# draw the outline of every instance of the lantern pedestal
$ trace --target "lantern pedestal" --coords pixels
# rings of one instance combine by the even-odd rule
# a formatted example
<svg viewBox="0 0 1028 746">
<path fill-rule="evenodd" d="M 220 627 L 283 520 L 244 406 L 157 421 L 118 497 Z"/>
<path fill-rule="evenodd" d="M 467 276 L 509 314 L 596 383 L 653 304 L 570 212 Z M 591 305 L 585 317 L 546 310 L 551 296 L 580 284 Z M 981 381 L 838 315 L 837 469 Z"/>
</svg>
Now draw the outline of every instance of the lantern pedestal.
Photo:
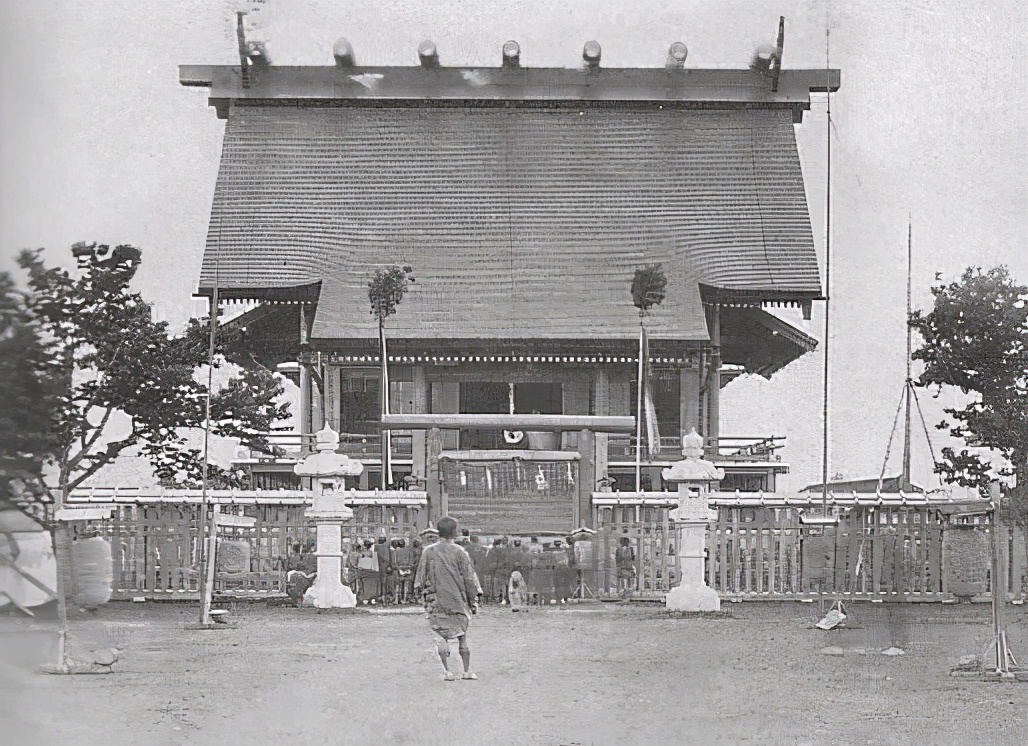
<svg viewBox="0 0 1028 746">
<path fill-rule="evenodd" d="M 307 593 L 316 608 L 355 608 L 357 604 L 356 594 L 341 581 L 343 559 L 342 544 L 342 522 L 353 519 L 353 510 L 345 504 L 344 476 L 359 476 L 364 469 L 361 463 L 335 451 L 339 442 L 338 435 L 327 425 L 315 435 L 317 451 L 294 466 L 295 474 L 313 478 L 313 504 L 306 514 L 316 520 L 316 539 L 317 575 L 314 583 Z"/>
<path fill-rule="evenodd" d="M 712 517 L 708 502 L 711 486 L 723 478 L 725 474 L 712 463 L 701 458 L 703 451 L 703 440 L 694 429 L 683 438 L 683 460 L 662 471 L 662 475 L 666 481 L 677 484 L 679 496 L 679 506 L 670 512 L 670 517 L 675 523 L 678 534 L 681 583 L 666 594 L 665 603 L 668 610 L 690 612 L 708 612 L 721 610 L 718 593 L 706 584 L 705 570 L 707 526 Z"/>
<path fill-rule="evenodd" d="M 670 518 L 675 521 L 680 551 L 679 555 L 681 583 L 667 593 L 665 600 L 667 610 L 693 612 L 720 611 L 720 600 L 718 594 L 706 584 L 705 567 L 707 526 L 709 521 L 706 496 L 702 494 L 691 493 L 687 485 L 679 484 L 680 506 L 670 512 Z"/>
<path fill-rule="evenodd" d="M 306 594 L 316 608 L 324 609 L 333 608 L 354 608 L 358 605 L 356 596 L 350 588 L 341 582 L 342 560 L 342 549 L 341 534 L 342 522 L 352 518 L 353 510 L 342 505 L 345 511 L 328 509 L 328 516 L 318 518 L 316 538 L 317 542 L 317 575 L 313 585 Z M 316 511 L 319 501 L 315 499 Z"/>
</svg>

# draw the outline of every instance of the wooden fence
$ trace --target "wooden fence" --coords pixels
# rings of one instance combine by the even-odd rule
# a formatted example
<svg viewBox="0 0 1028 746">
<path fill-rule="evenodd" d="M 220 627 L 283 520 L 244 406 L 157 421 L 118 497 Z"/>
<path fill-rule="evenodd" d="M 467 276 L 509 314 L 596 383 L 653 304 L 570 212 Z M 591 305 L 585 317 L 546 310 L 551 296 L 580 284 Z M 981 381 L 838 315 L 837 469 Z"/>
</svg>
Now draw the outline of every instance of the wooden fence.
<svg viewBox="0 0 1028 746">
<path fill-rule="evenodd" d="M 200 545 L 200 506 L 192 504 L 148 504 L 114 505 L 109 519 L 74 521 L 70 524 L 73 537 L 96 531 L 112 545 L 114 599 L 194 597 L 199 593 Z M 222 510 L 256 518 L 254 527 L 219 526 L 219 557 L 214 584 L 216 593 L 284 593 L 285 563 L 293 544 L 298 542 L 305 546 L 314 539 L 314 526 L 304 516 L 305 506 L 264 504 Z"/>
<path fill-rule="evenodd" d="M 593 538 L 591 556 L 585 570 L 587 583 L 594 594 L 601 598 L 621 597 L 621 586 L 615 561 L 615 553 L 623 539 L 627 537 L 634 559 L 630 584 L 633 598 L 660 598 L 679 582 L 680 574 L 677 551 L 677 537 L 674 522 L 669 519 L 670 506 L 604 506 L 595 508 L 595 525 L 597 531 Z"/>
<path fill-rule="evenodd" d="M 119 495 L 82 492 L 70 500 L 70 505 L 100 505 L 109 511 L 109 518 L 69 521 L 72 538 L 99 534 L 112 545 L 113 599 L 122 600 L 141 597 L 151 599 L 198 598 L 199 589 L 200 553 L 200 506 L 197 494 L 170 492 L 160 496 L 123 490 Z M 304 491 L 273 493 L 225 493 L 212 496 L 211 503 L 220 505 L 221 512 L 254 517 L 254 526 L 218 526 L 219 553 L 215 576 L 215 593 L 225 595 L 277 595 L 285 592 L 286 560 L 297 542 L 305 549 L 315 541 L 316 529 L 313 520 L 305 515 L 310 499 Z M 343 539 L 354 543 L 384 535 L 391 538 L 412 535 L 421 525 L 417 506 L 389 503 L 396 502 L 378 492 L 376 497 L 363 497 L 353 506 L 354 519 L 344 524 Z"/>
<path fill-rule="evenodd" d="M 993 585 L 990 559 L 994 527 L 987 513 L 955 519 L 933 506 L 855 506 L 842 513 L 838 525 L 820 526 L 801 524 L 799 506 L 719 506 L 707 532 L 706 582 L 724 599 L 805 599 L 827 595 L 880 601 L 945 601 L 960 598 L 983 600 L 991 597 Z M 675 504 L 652 501 L 633 504 L 596 506 L 594 514 L 597 530 L 593 562 L 589 572 L 596 595 L 605 599 L 619 595 L 614 553 L 620 538 L 628 537 L 635 552 L 636 570 L 632 596 L 657 599 L 677 582 L 678 567 L 673 526 L 668 515 Z M 1001 576 L 998 583 L 1010 601 L 1028 596 L 1028 564 L 1024 532 L 999 525 Z"/>
<path fill-rule="evenodd" d="M 990 557 L 994 529 L 989 513 L 973 512 L 961 517 L 932 505 L 854 505 L 843 511 L 837 526 L 804 525 L 799 521 L 800 505 L 765 505 L 745 500 L 722 500 L 708 529 L 706 572 L 709 585 L 725 599 L 802 599 L 828 595 L 884 601 L 935 601 L 990 598 L 993 586 Z M 195 597 L 199 584 L 199 499 L 195 496 L 165 495 L 159 498 L 127 493 L 75 498 L 71 503 L 109 507 L 109 518 L 70 522 L 73 537 L 96 530 L 111 543 L 115 599 Z M 620 587 L 614 555 L 621 538 L 627 537 L 636 557 L 632 597 L 659 599 L 680 580 L 676 530 L 668 514 L 677 502 L 666 496 L 594 506 L 595 533 L 576 565 L 591 597 L 617 597 Z M 223 511 L 254 517 L 253 527 L 219 527 L 219 546 L 226 548 L 216 574 L 216 592 L 226 594 L 280 593 L 284 590 L 285 562 L 294 543 L 308 544 L 315 539 L 314 523 L 304 515 L 310 498 L 302 491 L 213 497 Z M 378 495 L 354 506 L 354 520 L 344 525 L 344 537 L 354 543 L 364 539 L 409 536 L 427 524 L 426 510 Z M 998 585 L 1010 600 L 1028 596 L 1028 562 L 1024 532 L 999 526 L 1001 575 Z"/>
</svg>

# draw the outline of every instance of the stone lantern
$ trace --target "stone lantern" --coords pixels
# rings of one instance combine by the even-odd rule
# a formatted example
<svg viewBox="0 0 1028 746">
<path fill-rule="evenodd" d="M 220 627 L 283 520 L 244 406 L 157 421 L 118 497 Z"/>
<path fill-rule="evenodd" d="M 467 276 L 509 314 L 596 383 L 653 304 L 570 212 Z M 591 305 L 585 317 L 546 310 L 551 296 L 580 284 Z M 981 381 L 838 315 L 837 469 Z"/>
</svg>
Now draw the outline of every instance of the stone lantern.
<svg viewBox="0 0 1028 746">
<path fill-rule="evenodd" d="M 669 515 L 678 529 L 681 583 L 666 595 L 666 606 L 669 610 L 684 611 L 719 611 L 720 602 L 717 592 L 707 586 L 704 572 L 707 526 L 713 516 L 708 504 L 710 490 L 724 478 L 724 471 L 711 462 L 703 459 L 703 439 L 694 428 L 683 439 L 683 459 L 662 471 L 663 480 L 677 485 L 679 504 Z"/>
<path fill-rule="evenodd" d="M 313 478 L 313 504 L 306 514 L 316 520 L 317 577 L 310 591 L 313 603 L 318 608 L 354 608 L 357 604 L 356 595 L 341 582 L 342 560 L 342 523 L 353 518 L 353 511 L 346 503 L 344 476 L 360 476 L 363 470 L 363 463 L 336 452 L 340 436 L 328 424 L 316 434 L 316 452 L 294 465 L 294 472 L 300 476 Z"/>
</svg>

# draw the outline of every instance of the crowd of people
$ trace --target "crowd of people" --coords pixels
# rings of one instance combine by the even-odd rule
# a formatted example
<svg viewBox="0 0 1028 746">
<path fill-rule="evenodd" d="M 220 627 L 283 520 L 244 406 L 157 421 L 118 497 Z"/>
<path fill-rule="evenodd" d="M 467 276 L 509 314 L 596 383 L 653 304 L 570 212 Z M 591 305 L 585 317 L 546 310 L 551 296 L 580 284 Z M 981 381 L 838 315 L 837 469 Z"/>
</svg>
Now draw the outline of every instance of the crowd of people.
<svg viewBox="0 0 1028 746">
<path fill-rule="evenodd" d="M 453 543 L 463 548 L 469 556 L 482 590 L 481 602 L 516 605 L 563 603 L 591 594 L 591 543 L 588 536 L 482 536 L 464 530 Z M 381 533 L 377 538 L 363 537 L 344 544 L 345 560 L 342 580 L 364 605 L 393 605 L 416 604 L 422 601 L 414 586 L 415 576 L 424 548 L 439 541 L 438 531 L 430 527 L 417 534 L 389 537 Z M 296 543 L 284 565 L 287 572 L 287 594 L 300 606 L 303 595 L 313 582 L 317 571 L 315 542 L 311 541 L 306 546 Z M 617 592 L 627 598 L 637 586 L 637 555 L 628 537 L 621 537 L 614 553 L 614 567 Z"/>
<path fill-rule="evenodd" d="M 511 604 L 511 581 L 513 576 L 516 593 L 525 593 L 526 603 L 562 603 L 574 598 L 580 582 L 574 536 L 481 536 L 464 530 L 454 543 L 466 550 L 481 585 L 483 603 Z M 431 527 L 415 535 L 365 537 L 350 541 L 344 567 L 343 582 L 350 586 L 361 604 L 388 605 L 414 604 L 421 602 L 414 590 L 414 577 L 424 548 L 439 541 L 438 531 Z M 304 547 L 296 543 L 284 567 L 298 590 L 312 581 L 317 568 L 315 548 L 312 543 Z"/>
</svg>

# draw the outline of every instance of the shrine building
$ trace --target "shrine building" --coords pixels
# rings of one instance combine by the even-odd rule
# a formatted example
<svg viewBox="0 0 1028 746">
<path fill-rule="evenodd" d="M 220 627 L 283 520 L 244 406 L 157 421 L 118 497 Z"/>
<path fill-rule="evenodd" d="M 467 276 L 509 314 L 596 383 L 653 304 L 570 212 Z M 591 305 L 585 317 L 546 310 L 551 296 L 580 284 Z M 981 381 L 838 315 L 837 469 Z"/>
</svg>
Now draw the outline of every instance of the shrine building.
<svg viewBox="0 0 1028 746">
<path fill-rule="evenodd" d="M 636 270 L 659 262 L 667 278 L 666 297 L 645 319 L 649 342 L 649 378 L 660 444 L 643 455 L 643 489 L 661 490 L 660 470 L 681 459 L 681 436 L 695 428 L 704 438 L 708 457 L 727 472 L 721 489 L 774 491 L 782 440 L 771 436 L 720 433 L 719 391 L 740 373 L 769 376 L 816 346 L 813 338 L 766 310 L 773 306 L 799 307 L 808 319 L 812 303 L 823 297 L 795 131 L 815 94 L 838 90 L 839 71 L 783 69 L 773 76 L 750 69 L 696 69 L 672 58 L 663 68 L 604 68 L 596 43 L 587 44 L 582 69 L 523 67 L 516 43 L 497 50 L 497 67 L 443 67 L 431 45 L 422 45 L 418 66 L 362 67 L 342 40 L 333 66 L 224 66 L 182 65 L 181 84 L 209 89 L 209 103 L 226 127 L 198 294 L 257 305 L 234 321 L 257 361 L 292 374 L 301 391 L 300 431 L 287 455 L 242 454 L 258 488 L 299 487 L 291 467 L 326 423 L 341 436 L 340 449 L 366 464 L 356 487 L 381 486 L 382 406 L 378 324 L 369 304 L 368 283 L 378 268 L 410 266 L 415 280 L 386 324 L 389 416 L 452 415 L 451 425 L 391 429 L 392 484 L 421 486 L 430 496 L 425 521 L 447 512 L 479 533 L 564 532 L 592 522 L 590 501 L 597 490 L 635 491 L 635 430 L 622 425 L 636 414 L 640 316 L 629 290 Z M 497 420 L 456 415 L 537 415 L 538 430 L 510 431 Z M 562 427 L 546 427 L 553 415 L 563 416 Z"/>
</svg>

